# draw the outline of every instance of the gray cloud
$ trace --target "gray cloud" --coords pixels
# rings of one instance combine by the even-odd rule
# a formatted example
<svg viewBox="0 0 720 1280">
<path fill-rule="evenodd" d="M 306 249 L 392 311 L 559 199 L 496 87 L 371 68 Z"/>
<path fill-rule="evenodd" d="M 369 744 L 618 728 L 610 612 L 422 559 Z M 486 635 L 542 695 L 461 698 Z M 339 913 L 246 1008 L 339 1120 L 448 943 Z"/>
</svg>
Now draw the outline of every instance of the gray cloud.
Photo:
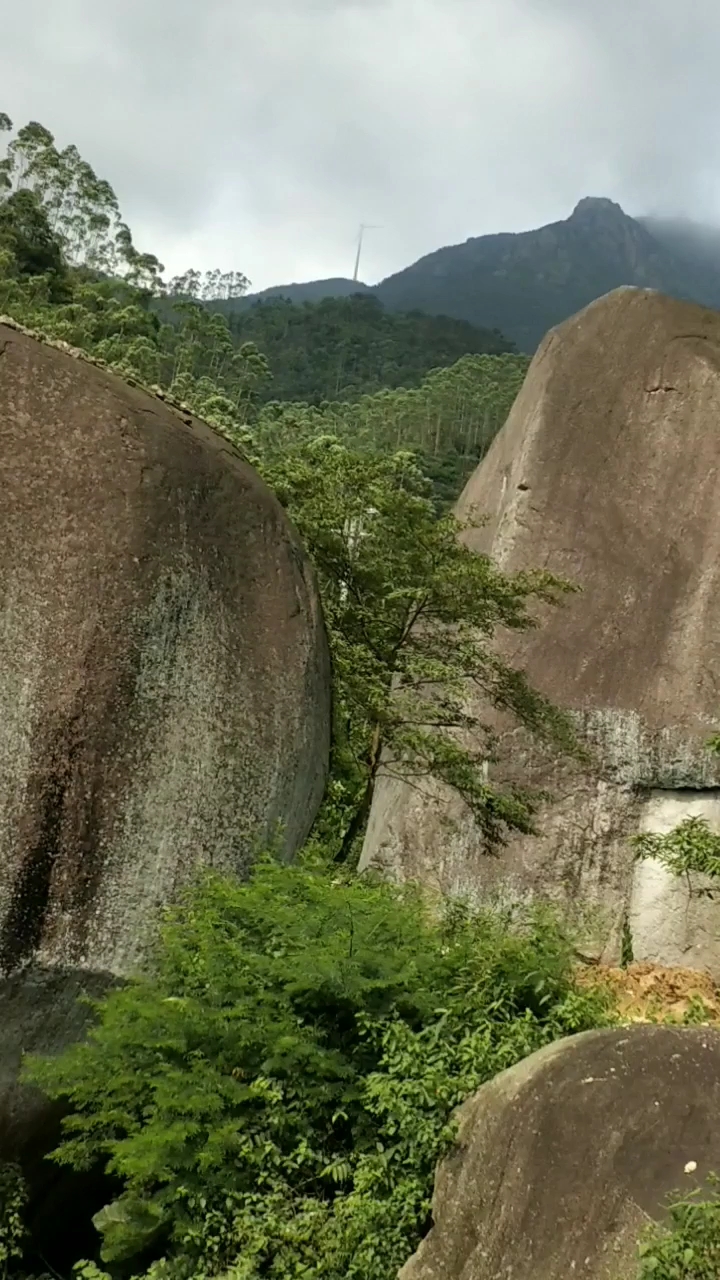
<svg viewBox="0 0 720 1280">
<path fill-rule="evenodd" d="M 214 0 L 26 0 L 3 15 L 0 55 L 1 106 L 18 124 L 36 118 L 51 127 L 62 145 L 71 141 L 114 184 L 139 245 L 157 252 L 172 270 L 191 264 L 243 269 L 256 285 L 351 272 L 358 222 L 380 223 L 367 237 L 361 273 L 368 281 L 379 278 L 439 246 L 486 232 L 523 229 L 566 216 L 581 195 L 600 194 L 619 200 L 629 212 L 678 213 L 720 223 L 720 6 L 712 0 L 527 0 Z"/>
</svg>

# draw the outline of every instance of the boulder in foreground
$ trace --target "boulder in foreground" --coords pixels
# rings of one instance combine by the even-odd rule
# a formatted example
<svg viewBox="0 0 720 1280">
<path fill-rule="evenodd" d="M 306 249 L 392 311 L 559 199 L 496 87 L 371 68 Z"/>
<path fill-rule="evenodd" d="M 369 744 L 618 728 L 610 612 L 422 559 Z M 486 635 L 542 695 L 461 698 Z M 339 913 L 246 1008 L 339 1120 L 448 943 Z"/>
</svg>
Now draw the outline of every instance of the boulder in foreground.
<svg viewBox="0 0 720 1280">
<path fill-rule="evenodd" d="M 0 972 L 13 972 L 28 961 L 122 973 L 135 963 L 158 912 L 199 862 L 241 873 L 282 824 L 284 852 L 291 856 L 307 834 L 322 796 L 329 754 L 330 684 L 327 643 L 313 574 L 296 534 L 275 497 L 232 445 L 202 423 L 90 362 L 0 324 Z"/>
<path fill-rule="evenodd" d="M 663 1220 L 668 1195 L 707 1186 L 707 1174 L 720 1170 L 720 1031 L 714 1028 L 637 1025 L 627 1028 L 593 1031 L 553 1043 L 492 1079 L 461 1107 L 457 1147 L 438 1168 L 433 1203 L 434 1225 L 416 1253 L 401 1270 L 398 1280 L 569 1280 L 630 1280 L 637 1272 L 637 1244 L 649 1220 Z"/>
</svg>

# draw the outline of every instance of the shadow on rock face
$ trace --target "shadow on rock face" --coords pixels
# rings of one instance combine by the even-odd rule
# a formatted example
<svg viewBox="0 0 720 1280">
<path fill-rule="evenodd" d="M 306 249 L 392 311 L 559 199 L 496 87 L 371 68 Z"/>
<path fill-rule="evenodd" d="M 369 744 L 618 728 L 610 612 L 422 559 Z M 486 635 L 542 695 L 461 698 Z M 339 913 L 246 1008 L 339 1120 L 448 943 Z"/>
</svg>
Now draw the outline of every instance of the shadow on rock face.
<svg viewBox="0 0 720 1280">
<path fill-rule="evenodd" d="M 80 1256 L 94 1256 L 99 1241 L 90 1219 L 113 1195 L 114 1183 L 99 1170 L 77 1174 L 45 1159 L 60 1141 L 63 1105 L 46 1099 L 37 1088 L 17 1082 L 23 1054 L 56 1054 L 81 1037 L 92 1019 L 92 1011 L 78 1000 L 83 994 L 98 999 L 119 981 L 110 975 L 83 971 L 31 967 L 18 972 L 0 984 L 0 1162 L 18 1162 L 31 1192 L 26 1221 L 32 1243 L 25 1263 L 37 1272 L 47 1271 L 48 1266 L 62 1273 Z"/>
</svg>

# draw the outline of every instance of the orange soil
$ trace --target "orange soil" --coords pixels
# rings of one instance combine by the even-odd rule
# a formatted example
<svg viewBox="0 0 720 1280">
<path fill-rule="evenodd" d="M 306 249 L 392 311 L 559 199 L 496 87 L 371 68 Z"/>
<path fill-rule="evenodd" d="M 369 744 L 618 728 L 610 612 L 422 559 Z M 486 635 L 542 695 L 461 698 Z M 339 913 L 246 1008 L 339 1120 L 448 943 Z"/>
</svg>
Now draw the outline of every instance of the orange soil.
<svg viewBox="0 0 720 1280">
<path fill-rule="evenodd" d="M 623 1021 L 632 1022 L 668 1021 L 682 1023 L 688 1020 L 688 1014 L 693 1010 L 692 1021 L 720 1025 L 720 986 L 707 973 L 689 969 L 665 967 L 644 963 L 636 963 L 624 968 L 596 965 L 583 965 L 578 968 L 579 981 L 584 985 L 607 984 L 613 992 Z M 698 1015 L 694 1011 L 702 1005 L 702 1013 Z"/>
</svg>

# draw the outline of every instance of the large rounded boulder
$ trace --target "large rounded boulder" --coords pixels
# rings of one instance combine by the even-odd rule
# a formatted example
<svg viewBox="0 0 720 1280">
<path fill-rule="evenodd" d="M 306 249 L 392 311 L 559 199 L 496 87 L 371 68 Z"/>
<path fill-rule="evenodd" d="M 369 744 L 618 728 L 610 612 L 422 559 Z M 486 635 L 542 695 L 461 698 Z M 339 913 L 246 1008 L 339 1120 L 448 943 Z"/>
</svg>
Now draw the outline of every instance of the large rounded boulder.
<svg viewBox="0 0 720 1280">
<path fill-rule="evenodd" d="M 549 571 L 581 588 L 560 607 L 538 609 L 539 628 L 496 637 L 504 657 L 556 704 L 572 712 L 592 759 L 587 769 L 559 756 L 468 695 L 480 721 L 495 721 L 500 743 L 488 773 L 494 783 L 528 785 L 546 796 L 538 812 L 538 836 L 513 833 L 497 858 L 486 857 L 484 835 L 457 796 L 429 784 L 418 787 L 388 776 L 378 782 L 361 865 L 381 868 L 397 879 L 415 879 L 447 893 L 510 905 L 546 897 L 579 919 L 589 951 L 617 963 L 624 938 L 636 960 L 709 969 L 720 977 L 720 945 L 712 900 L 693 892 L 655 860 L 636 861 L 631 838 L 639 832 L 665 832 L 687 817 L 703 818 L 720 830 L 720 772 L 705 746 L 720 717 L 720 314 L 643 289 L 621 288 L 601 298 L 548 334 L 537 352 L 506 423 L 464 490 L 457 507 L 459 517 L 484 516 L 487 521 L 463 535 L 471 547 L 510 573 L 535 568 Z"/>
<path fill-rule="evenodd" d="M 17 1081 L 23 1052 L 55 1053 L 84 1033 L 90 1014 L 79 995 L 97 996 L 141 964 L 160 912 L 201 864 L 243 876 L 259 851 L 272 845 L 291 858 L 310 830 L 323 793 L 330 753 L 330 658 L 314 576 L 300 541 L 277 500 L 232 444 L 192 416 L 60 345 L 43 342 L 9 323 L 0 325 L 0 1026 L 0 1160 L 19 1159 L 30 1182 L 32 1236 L 50 1250 L 80 1230 L 91 1202 L 104 1203 L 105 1189 L 60 1175 L 42 1158 L 58 1139 L 59 1110 Z"/>
<path fill-rule="evenodd" d="M 433 1203 L 434 1225 L 416 1253 L 401 1270 L 399 1280 L 616 1280 L 638 1274 L 638 1244 L 649 1222 L 666 1220 L 668 1201 L 677 1194 L 709 1190 L 708 1175 L 720 1170 L 720 1030 L 637 1025 L 628 1028 L 592 1031 L 554 1043 L 495 1077 L 460 1108 L 456 1147 L 438 1168 Z"/>
<path fill-rule="evenodd" d="M 203 423 L 78 356 L 3 324 L 0 328 L 0 972 L 11 973 L 29 961 L 124 973 L 137 961 L 157 913 L 200 862 L 242 874 L 259 849 L 278 839 L 289 857 L 309 831 L 323 791 L 329 752 L 330 690 L 328 649 L 314 578 L 297 536 L 275 497 L 231 444 Z"/>
</svg>

